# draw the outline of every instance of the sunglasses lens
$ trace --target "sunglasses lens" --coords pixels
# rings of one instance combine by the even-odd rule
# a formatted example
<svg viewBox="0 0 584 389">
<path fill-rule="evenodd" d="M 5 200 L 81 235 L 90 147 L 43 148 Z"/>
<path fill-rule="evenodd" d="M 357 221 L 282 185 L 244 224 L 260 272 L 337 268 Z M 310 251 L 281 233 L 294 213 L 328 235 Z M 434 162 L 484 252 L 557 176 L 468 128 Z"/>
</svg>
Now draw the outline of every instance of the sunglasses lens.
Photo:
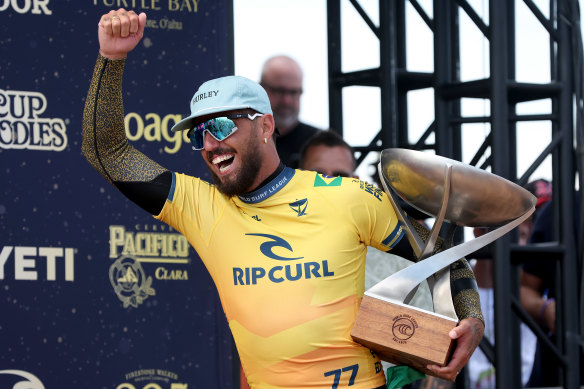
<svg viewBox="0 0 584 389">
<path fill-rule="evenodd" d="M 197 129 L 200 125 L 194 128 L 195 129 L 190 130 L 189 135 L 190 140 L 195 150 L 199 150 L 203 149 L 204 145 L 204 141 L 203 132 L 197 130 Z"/>
<path fill-rule="evenodd" d="M 237 128 L 232 120 L 225 117 L 218 117 L 199 124 L 192 129 L 189 136 L 193 145 L 196 150 L 202 150 L 204 147 L 204 132 L 207 131 L 218 141 L 222 141 L 234 132 Z"/>
<path fill-rule="evenodd" d="M 220 117 L 211 120 L 212 124 L 208 130 L 212 135 L 216 139 L 220 141 L 224 140 L 226 138 L 234 132 L 236 128 L 235 123 L 231 120 L 225 117 Z"/>
</svg>

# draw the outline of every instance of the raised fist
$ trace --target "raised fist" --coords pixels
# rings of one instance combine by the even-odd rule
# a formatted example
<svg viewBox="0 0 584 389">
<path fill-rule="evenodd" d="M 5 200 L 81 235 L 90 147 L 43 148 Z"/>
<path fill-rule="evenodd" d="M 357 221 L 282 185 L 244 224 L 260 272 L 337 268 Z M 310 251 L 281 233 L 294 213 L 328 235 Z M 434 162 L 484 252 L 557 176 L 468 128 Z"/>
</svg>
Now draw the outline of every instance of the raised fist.
<svg viewBox="0 0 584 389">
<path fill-rule="evenodd" d="M 112 11 L 102 16 L 98 25 L 98 34 L 101 55 L 112 60 L 124 58 L 128 52 L 134 49 L 143 36 L 146 20 L 146 14 L 142 12 L 139 16 L 133 11 L 127 11 L 121 8 L 116 11 Z"/>
</svg>

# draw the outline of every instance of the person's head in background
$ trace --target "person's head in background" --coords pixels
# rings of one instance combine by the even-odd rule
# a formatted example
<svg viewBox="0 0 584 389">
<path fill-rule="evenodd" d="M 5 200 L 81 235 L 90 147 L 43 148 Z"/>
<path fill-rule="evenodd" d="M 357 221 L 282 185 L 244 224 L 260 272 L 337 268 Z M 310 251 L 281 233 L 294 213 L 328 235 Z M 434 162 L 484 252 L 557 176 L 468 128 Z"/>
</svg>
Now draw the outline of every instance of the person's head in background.
<svg viewBox="0 0 584 389">
<path fill-rule="evenodd" d="M 330 130 L 328 131 L 319 131 L 305 142 L 301 149 L 300 155 L 299 168 L 305 170 L 311 170 L 332 177 L 338 176 L 359 178 L 354 174 L 356 167 L 356 162 L 352 147 L 336 132 Z"/>
<path fill-rule="evenodd" d="M 526 184 L 524 187 L 526 189 L 538 199 L 535 206 L 536 210 L 527 220 L 520 224 L 519 229 L 519 244 L 523 245 L 527 243 L 533 227 L 533 223 L 536 215 L 541 206 L 551 200 L 552 196 L 552 184 L 548 181 L 544 179 L 537 179 Z"/>
<path fill-rule="evenodd" d="M 280 55 L 268 59 L 263 65 L 260 82 L 268 94 L 277 128 L 282 136 L 286 135 L 297 125 L 299 120 L 300 98 L 302 91 L 303 73 L 298 63 L 293 59 L 287 56 Z"/>
</svg>

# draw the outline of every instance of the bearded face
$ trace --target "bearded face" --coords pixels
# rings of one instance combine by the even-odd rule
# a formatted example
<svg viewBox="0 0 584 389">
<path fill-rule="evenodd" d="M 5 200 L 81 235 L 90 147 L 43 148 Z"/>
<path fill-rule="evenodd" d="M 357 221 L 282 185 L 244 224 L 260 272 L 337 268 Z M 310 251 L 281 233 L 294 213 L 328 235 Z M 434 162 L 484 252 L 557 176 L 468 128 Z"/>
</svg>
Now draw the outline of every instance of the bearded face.
<svg viewBox="0 0 584 389">
<path fill-rule="evenodd" d="M 229 197 L 240 195 L 246 193 L 251 190 L 255 179 L 259 173 L 261 165 L 261 159 L 256 149 L 258 142 L 258 132 L 253 127 L 246 142 L 236 149 L 236 148 L 225 145 L 206 153 L 206 161 L 214 184 L 221 193 Z M 228 174 L 224 174 L 218 173 L 224 170 L 229 170 Z M 229 158 L 219 162 L 218 161 L 226 157 L 221 156 L 229 156 Z"/>
</svg>

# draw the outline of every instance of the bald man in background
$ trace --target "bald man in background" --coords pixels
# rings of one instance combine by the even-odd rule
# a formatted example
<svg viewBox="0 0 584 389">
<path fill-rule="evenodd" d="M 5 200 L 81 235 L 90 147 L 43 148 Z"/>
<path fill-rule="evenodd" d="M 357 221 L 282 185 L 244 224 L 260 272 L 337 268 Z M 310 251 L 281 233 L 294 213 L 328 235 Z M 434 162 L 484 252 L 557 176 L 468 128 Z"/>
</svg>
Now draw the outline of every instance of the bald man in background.
<svg viewBox="0 0 584 389">
<path fill-rule="evenodd" d="M 280 55 L 268 59 L 263 66 L 260 83 L 268 93 L 276 125 L 280 135 L 277 139 L 276 145 L 278 153 L 282 162 L 290 167 L 297 168 L 299 162 L 301 146 L 319 129 L 299 121 L 300 99 L 302 93 L 303 73 L 298 63 L 288 56 Z"/>
</svg>

